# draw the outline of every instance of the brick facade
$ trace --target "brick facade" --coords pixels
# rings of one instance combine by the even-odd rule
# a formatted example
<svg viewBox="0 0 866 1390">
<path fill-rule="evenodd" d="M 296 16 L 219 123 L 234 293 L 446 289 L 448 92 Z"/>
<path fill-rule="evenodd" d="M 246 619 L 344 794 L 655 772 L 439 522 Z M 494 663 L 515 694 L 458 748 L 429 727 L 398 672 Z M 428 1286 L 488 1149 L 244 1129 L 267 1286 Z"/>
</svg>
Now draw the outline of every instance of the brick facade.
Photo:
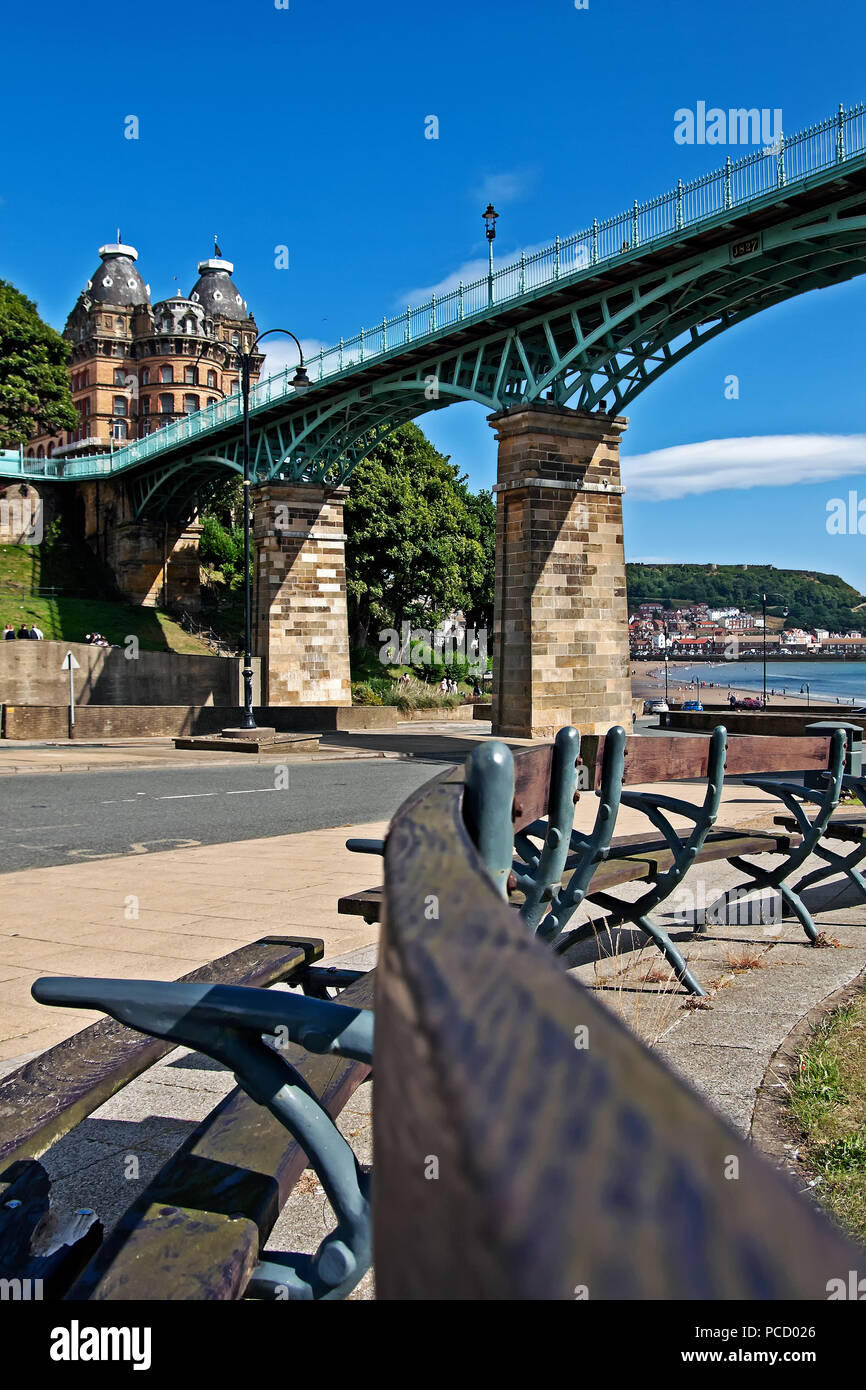
<svg viewBox="0 0 866 1390">
<path fill-rule="evenodd" d="M 271 705 L 351 705 L 343 507 L 346 489 L 327 489 L 315 486 L 267 483 L 253 489 L 255 554 L 254 651 L 266 659 L 266 704 Z"/>
<path fill-rule="evenodd" d="M 552 405 L 514 408 L 488 418 L 499 439 L 494 637 L 493 729 L 502 736 L 551 738 L 562 725 L 574 724 L 583 732 L 601 733 L 618 722 L 630 730 L 632 709 L 618 439 L 628 424 L 624 418 L 585 414 Z"/>
</svg>

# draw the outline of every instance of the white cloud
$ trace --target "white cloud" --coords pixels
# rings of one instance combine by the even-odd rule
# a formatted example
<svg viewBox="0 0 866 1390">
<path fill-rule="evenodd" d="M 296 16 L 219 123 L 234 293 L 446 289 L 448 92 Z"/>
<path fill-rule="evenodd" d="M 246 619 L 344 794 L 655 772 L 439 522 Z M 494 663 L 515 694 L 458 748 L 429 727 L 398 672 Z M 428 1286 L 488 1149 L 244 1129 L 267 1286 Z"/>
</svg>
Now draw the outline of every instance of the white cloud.
<svg viewBox="0 0 866 1390">
<path fill-rule="evenodd" d="M 464 286 L 488 276 L 489 261 L 487 255 L 465 262 L 434 285 L 412 289 L 398 299 L 396 303 L 404 308 L 408 306 L 415 307 L 428 303 L 434 293 L 438 298 L 458 288 L 461 281 Z M 528 257 L 551 246 L 552 242 L 546 241 L 537 244 L 502 253 L 497 250 L 495 266 L 497 270 L 516 263 L 520 258 L 522 251 Z"/>
<path fill-rule="evenodd" d="M 478 193 L 479 201 L 502 205 L 519 200 L 525 196 L 530 186 L 530 177 L 523 173 L 515 171 L 489 175 L 485 177 L 479 187 Z"/>
<path fill-rule="evenodd" d="M 813 435 L 761 436 L 702 441 L 622 458 L 623 480 L 632 499 L 661 500 L 730 489 L 738 490 L 815 483 L 852 475 L 866 474 L 866 435 Z"/>
</svg>

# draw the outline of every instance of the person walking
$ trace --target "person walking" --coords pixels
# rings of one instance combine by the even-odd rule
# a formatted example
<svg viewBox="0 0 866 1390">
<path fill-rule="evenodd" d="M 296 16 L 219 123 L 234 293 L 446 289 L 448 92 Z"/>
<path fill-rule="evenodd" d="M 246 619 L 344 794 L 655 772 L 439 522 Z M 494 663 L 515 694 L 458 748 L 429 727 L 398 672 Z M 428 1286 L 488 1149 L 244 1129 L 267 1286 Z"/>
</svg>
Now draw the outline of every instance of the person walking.
<svg viewBox="0 0 866 1390">
<path fill-rule="evenodd" d="M 31 637 L 37 640 L 44 640 L 44 632 L 35 624 L 31 624 Z"/>
<path fill-rule="evenodd" d="M 16 634 L 13 625 L 7 622 L 5 626 L 3 635 L 5 640 L 16 640 Z"/>
<path fill-rule="evenodd" d="M 17 638 L 22 639 L 29 640 L 30 636 L 30 631 L 28 625 L 23 621 L 17 632 Z"/>
</svg>

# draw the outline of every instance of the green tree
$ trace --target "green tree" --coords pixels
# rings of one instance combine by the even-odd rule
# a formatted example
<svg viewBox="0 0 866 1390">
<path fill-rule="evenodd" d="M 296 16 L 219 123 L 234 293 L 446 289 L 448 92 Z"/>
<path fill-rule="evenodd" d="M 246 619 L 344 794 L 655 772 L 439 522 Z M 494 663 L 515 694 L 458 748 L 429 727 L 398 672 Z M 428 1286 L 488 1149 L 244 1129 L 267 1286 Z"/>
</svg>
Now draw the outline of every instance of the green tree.
<svg viewBox="0 0 866 1390">
<path fill-rule="evenodd" d="M 228 528 L 214 515 L 205 514 L 202 518 L 202 529 L 199 542 L 199 554 L 202 564 L 222 572 L 224 583 L 230 588 L 243 581 L 243 531 L 241 527 Z"/>
<path fill-rule="evenodd" d="M 492 630 L 494 602 L 496 507 L 493 494 L 490 490 L 481 490 L 476 494 L 468 494 L 467 499 L 469 511 L 474 523 L 473 536 L 480 543 L 483 553 L 483 564 L 477 581 L 471 575 L 467 583 L 468 594 L 465 609 L 467 625 L 476 629 Z"/>
<path fill-rule="evenodd" d="M 67 367 L 69 347 L 62 337 L 41 320 L 35 305 L 8 282 L 0 280 L 0 448 L 13 448 L 27 444 L 35 432 L 51 433 L 75 429 L 78 417 L 71 397 Z"/>
<path fill-rule="evenodd" d="M 486 550 L 479 537 L 478 511 L 473 509 L 465 476 L 429 442 L 418 427 L 410 422 L 394 431 L 355 471 L 345 509 L 347 584 L 351 630 L 355 645 L 362 648 L 372 634 L 406 620 L 429 628 L 451 609 L 471 607 L 472 595 L 483 589 Z"/>
</svg>

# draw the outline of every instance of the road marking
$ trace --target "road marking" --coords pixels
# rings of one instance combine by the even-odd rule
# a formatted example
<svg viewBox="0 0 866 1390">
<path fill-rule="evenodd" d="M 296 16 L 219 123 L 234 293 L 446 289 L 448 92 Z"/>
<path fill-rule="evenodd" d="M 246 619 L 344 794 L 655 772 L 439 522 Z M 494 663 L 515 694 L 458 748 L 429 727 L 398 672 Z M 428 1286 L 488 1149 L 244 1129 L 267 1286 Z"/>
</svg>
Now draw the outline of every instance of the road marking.
<svg viewBox="0 0 866 1390">
<path fill-rule="evenodd" d="M 153 799 L 196 799 L 216 796 L 220 793 L 201 793 L 199 794 L 177 794 L 161 796 Z"/>
<path fill-rule="evenodd" d="M 134 797 L 132 798 L 124 798 L 103 800 L 101 804 L 120 804 L 133 802 L 137 799 Z"/>
<path fill-rule="evenodd" d="M 78 828 L 82 827 L 84 823 L 73 823 L 71 824 L 66 824 L 37 827 L 13 827 L 0 831 L 1 835 L 9 835 L 19 833 L 29 833 L 47 830 Z"/>
<path fill-rule="evenodd" d="M 225 793 L 227 795 L 252 794 L 258 794 L 278 791 L 280 789 L 273 787 L 267 788 L 247 789 L 235 790 L 231 790 Z"/>
</svg>

